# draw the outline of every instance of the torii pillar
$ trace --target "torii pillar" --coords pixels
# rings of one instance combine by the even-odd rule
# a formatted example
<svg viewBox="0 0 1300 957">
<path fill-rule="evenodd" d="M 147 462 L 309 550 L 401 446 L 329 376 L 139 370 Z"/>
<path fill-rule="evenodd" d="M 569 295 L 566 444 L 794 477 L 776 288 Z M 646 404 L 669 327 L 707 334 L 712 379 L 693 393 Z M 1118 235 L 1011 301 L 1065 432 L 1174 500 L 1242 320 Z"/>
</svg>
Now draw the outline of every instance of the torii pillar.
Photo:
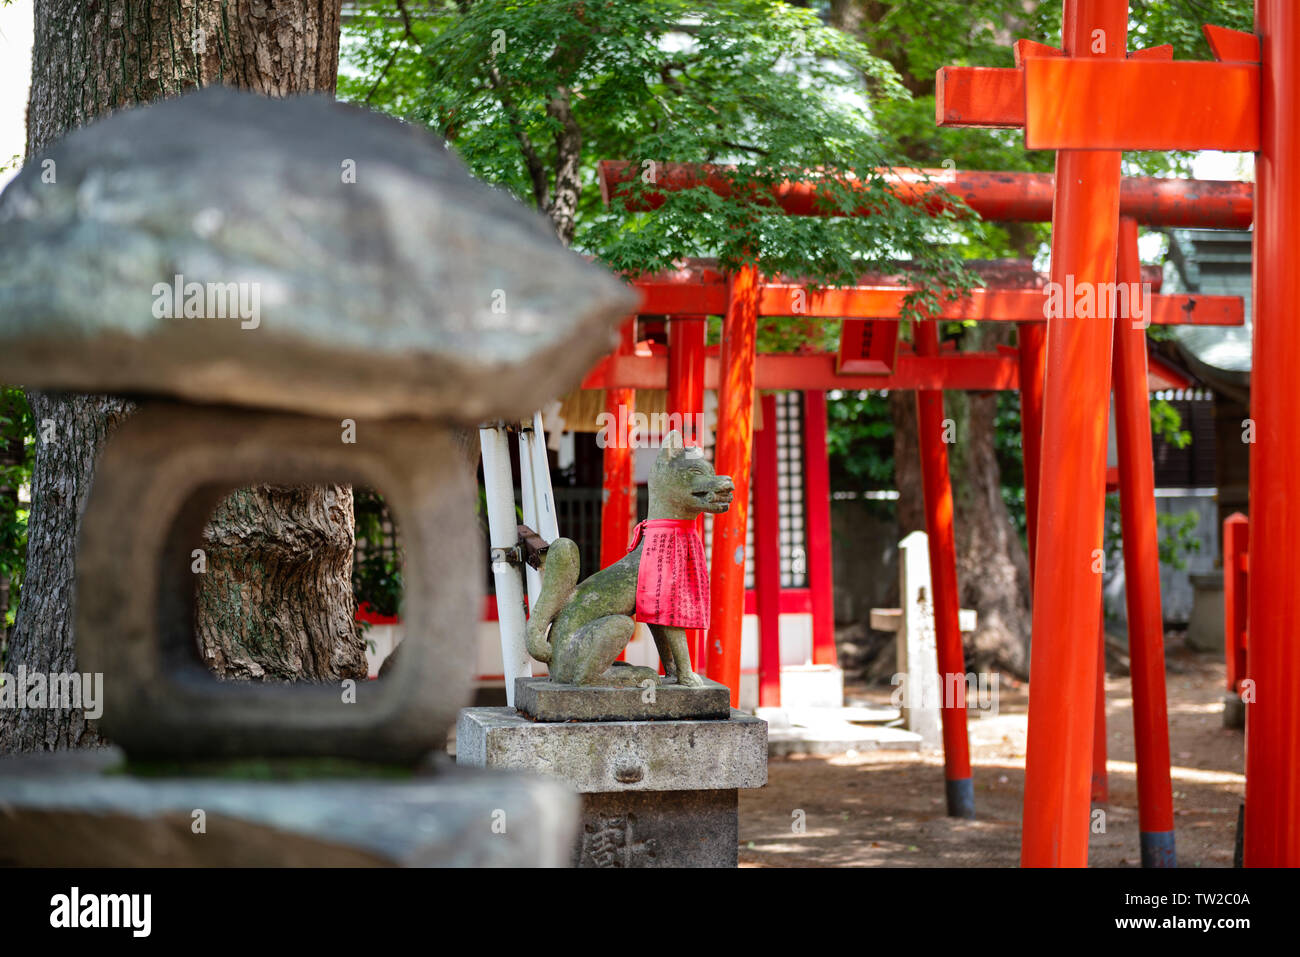
<svg viewBox="0 0 1300 957">
<path fill-rule="evenodd" d="M 1300 266 L 1292 233 L 1300 217 L 1300 121 L 1295 112 L 1300 90 L 1300 6 L 1292 0 L 1257 0 L 1255 25 L 1261 41 L 1260 146 L 1257 158 L 1253 285 L 1254 322 L 1251 397 L 1255 442 L 1251 447 L 1250 498 L 1248 676 L 1255 681 L 1255 700 L 1247 706 L 1244 862 L 1247 866 L 1300 867 L 1300 451 L 1296 443 L 1297 371 L 1300 367 L 1300 339 L 1296 311 L 1300 298 Z"/>
<path fill-rule="evenodd" d="M 1017 69 L 944 68 L 939 71 L 936 111 L 943 125 L 1024 127 L 1027 149 L 1057 149 L 1050 276 L 1057 289 L 1089 290 L 1096 308 L 1078 316 L 1071 301 L 1062 315 L 1049 316 L 1036 529 L 1031 686 L 1021 858 L 1023 866 L 1087 866 L 1093 733 L 1093 703 L 1098 672 L 1096 617 L 1101 597 L 1106 436 L 1115 300 L 1100 293 L 1116 281 L 1121 149 L 1254 149 L 1258 142 L 1258 69 L 1247 63 L 1174 63 L 1166 47 L 1126 56 L 1128 0 L 1064 0 L 1061 52 L 1023 40 L 1016 44 Z M 1294 17 L 1282 0 L 1268 0 L 1281 20 Z M 1300 751 L 1300 736 L 1292 735 L 1291 748 Z"/>
</svg>

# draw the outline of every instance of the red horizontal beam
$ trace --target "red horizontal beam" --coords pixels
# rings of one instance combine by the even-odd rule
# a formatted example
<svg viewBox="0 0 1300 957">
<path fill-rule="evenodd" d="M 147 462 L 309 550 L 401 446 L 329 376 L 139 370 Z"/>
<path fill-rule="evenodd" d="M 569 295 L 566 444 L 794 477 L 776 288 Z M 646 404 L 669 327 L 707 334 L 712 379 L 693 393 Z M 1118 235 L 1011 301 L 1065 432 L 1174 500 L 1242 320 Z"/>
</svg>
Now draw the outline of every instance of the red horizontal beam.
<svg viewBox="0 0 1300 957">
<path fill-rule="evenodd" d="M 960 67 L 945 66 L 938 69 L 936 76 L 936 124 L 941 127 L 1024 128 L 1026 119 L 1024 73 L 1016 68 Z"/>
<path fill-rule="evenodd" d="M 1118 60 L 1058 57 L 1027 59 L 1024 68 L 1024 120 L 1026 149 L 1173 150 L 1217 149 L 1231 151 L 1254 151 L 1260 149 L 1260 67 L 1254 63 L 1234 62 L 1163 61 L 1154 59 Z M 1002 113 L 989 113 L 998 122 L 980 125 L 1001 125 Z"/>
<path fill-rule="evenodd" d="M 997 353 L 952 353 L 937 357 L 920 357 L 907 353 L 899 355 L 895 372 L 890 375 L 840 375 L 835 371 L 836 355 L 832 353 L 806 354 L 761 354 L 756 358 L 755 387 L 761 390 L 947 389 L 980 391 L 1018 388 L 1018 359 L 1013 349 Z M 667 388 L 668 362 L 665 356 L 609 356 L 597 364 L 582 383 L 584 389 L 623 388 L 663 390 Z M 710 354 L 705 363 L 705 389 L 717 389 L 719 380 L 719 358 Z"/>
<path fill-rule="evenodd" d="M 1046 173 L 963 171 L 938 169 L 882 171 L 882 179 L 905 201 L 940 209 L 951 205 L 950 195 L 960 199 L 979 216 L 992 221 L 1050 222 L 1054 190 L 1054 175 Z M 1130 177 L 1121 181 L 1121 214 L 1149 226 L 1245 229 L 1252 223 L 1253 183 L 1143 177 Z M 733 185 L 726 167 L 703 164 L 668 164 L 657 167 L 657 191 L 643 196 L 631 208 L 642 211 L 661 207 L 668 192 L 705 186 L 724 198 L 731 195 Z M 812 182 L 780 183 L 769 190 L 773 203 L 791 215 L 829 215 L 818 201 L 820 186 Z M 613 196 L 626 196 L 625 186 L 640 175 L 640 169 L 625 161 L 604 160 L 599 165 L 599 183 L 606 203 Z M 858 214 L 870 214 L 866 206 Z"/>
<path fill-rule="evenodd" d="M 1017 349 L 1004 347 L 997 353 L 948 353 L 935 357 L 920 357 L 907 351 L 899 354 L 895 373 L 883 375 L 837 374 L 835 367 L 836 354 L 759 354 L 756 366 L 756 388 L 767 390 L 895 390 L 938 389 L 980 391 L 1014 390 L 1019 388 L 1019 361 Z M 661 390 L 667 388 L 667 360 L 666 356 L 607 356 L 594 367 L 582 384 L 583 389 L 624 388 Z M 1186 387 L 1190 381 L 1176 368 L 1152 356 L 1150 390 Z M 718 381 L 718 358 L 716 353 L 706 358 L 705 388 L 716 389 Z"/>
<path fill-rule="evenodd" d="M 911 289 L 905 286 L 861 286 L 810 291 L 800 284 L 765 283 L 759 287 L 759 317 L 786 317 L 892 319 L 901 318 L 904 302 Z M 634 283 L 644 296 L 638 313 L 645 315 L 719 315 L 726 311 L 726 281 L 719 272 L 700 276 L 657 276 L 638 279 Z M 998 289 L 976 288 L 960 300 L 944 304 L 934 317 L 950 320 L 1006 321 L 1043 321 L 1047 296 L 1043 289 Z M 1243 301 L 1236 296 L 1151 295 L 1151 325 L 1243 325 L 1244 319 Z"/>
</svg>

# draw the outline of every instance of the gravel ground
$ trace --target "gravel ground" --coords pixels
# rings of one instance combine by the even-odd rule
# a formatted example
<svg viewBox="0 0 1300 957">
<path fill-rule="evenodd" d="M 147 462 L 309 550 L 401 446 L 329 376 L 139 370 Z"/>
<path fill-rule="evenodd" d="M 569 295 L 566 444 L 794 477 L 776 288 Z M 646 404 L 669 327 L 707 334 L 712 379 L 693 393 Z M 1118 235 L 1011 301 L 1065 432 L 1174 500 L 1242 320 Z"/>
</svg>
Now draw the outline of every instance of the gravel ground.
<svg viewBox="0 0 1300 957">
<path fill-rule="evenodd" d="M 1003 682 L 997 716 L 971 720 L 970 729 L 978 821 L 962 821 L 945 817 L 941 753 L 872 752 L 825 758 L 772 759 L 766 788 L 740 792 L 740 861 L 742 866 L 1014 866 L 1018 865 L 1026 731 L 1027 686 L 1009 687 Z M 1237 815 L 1244 792 L 1242 732 L 1223 729 L 1221 720 L 1224 667 L 1222 657 L 1199 654 L 1171 644 L 1168 653 L 1168 692 L 1177 850 L 1180 867 L 1231 867 Z M 1090 865 L 1107 867 L 1139 866 L 1137 802 L 1129 679 L 1111 676 L 1106 681 L 1110 799 L 1106 809 L 1106 830 L 1091 837 Z M 845 700 L 887 704 L 890 688 L 848 687 Z"/>
</svg>

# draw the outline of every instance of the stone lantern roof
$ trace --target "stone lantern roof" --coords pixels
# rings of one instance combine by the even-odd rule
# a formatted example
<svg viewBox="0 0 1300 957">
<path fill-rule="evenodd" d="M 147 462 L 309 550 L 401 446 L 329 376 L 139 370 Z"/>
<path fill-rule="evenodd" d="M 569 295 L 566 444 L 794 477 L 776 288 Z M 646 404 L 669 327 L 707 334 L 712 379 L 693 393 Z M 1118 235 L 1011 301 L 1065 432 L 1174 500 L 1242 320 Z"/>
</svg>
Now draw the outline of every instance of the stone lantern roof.
<svg viewBox="0 0 1300 957">
<path fill-rule="evenodd" d="M 278 100 L 216 87 L 115 114 L 72 133 L 41 158 L 32 159 L 0 197 L 0 381 L 36 388 L 154 395 L 331 416 L 418 417 L 466 424 L 525 415 L 572 385 L 613 344 L 616 325 L 636 307 L 636 295 L 612 276 L 562 247 L 543 217 L 474 178 L 439 140 L 398 120 L 315 96 Z"/>
</svg>

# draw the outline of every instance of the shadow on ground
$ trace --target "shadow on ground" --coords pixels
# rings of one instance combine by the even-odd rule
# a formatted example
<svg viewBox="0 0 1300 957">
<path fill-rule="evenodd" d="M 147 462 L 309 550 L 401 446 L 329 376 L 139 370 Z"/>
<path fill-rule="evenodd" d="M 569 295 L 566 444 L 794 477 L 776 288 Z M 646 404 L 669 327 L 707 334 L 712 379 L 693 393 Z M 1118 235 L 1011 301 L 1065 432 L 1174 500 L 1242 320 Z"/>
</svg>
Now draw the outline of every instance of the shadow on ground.
<svg viewBox="0 0 1300 957">
<path fill-rule="evenodd" d="M 962 821 L 945 816 L 942 756 L 937 752 L 907 753 L 876 752 L 827 758 L 772 759 L 767 788 L 740 792 L 740 861 L 743 866 L 1018 866 L 1023 787 L 1027 693 L 1022 687 L 1002 689 L 998 716 L 970 720 L 970 735 L 978 820 Z M 1170 647 L 1168 689 L 1176 838 L 1180 867 L 1229 867 L 1232 863 L 1237 813 L 1244 791 L 1242 734 L 1221 728 L 1223 660 Z M 1139 866 L 1138 818 L 1129 681 L 1126 676 L 1107 679 L 1107 719 L 1109 802 L 1105 807 L 1104 832 L 1091 835 L 1090 865 L 1112 867 Z M 885 704 L 889 689 L 847 688 L 849 698 Z"/>
</svg>

